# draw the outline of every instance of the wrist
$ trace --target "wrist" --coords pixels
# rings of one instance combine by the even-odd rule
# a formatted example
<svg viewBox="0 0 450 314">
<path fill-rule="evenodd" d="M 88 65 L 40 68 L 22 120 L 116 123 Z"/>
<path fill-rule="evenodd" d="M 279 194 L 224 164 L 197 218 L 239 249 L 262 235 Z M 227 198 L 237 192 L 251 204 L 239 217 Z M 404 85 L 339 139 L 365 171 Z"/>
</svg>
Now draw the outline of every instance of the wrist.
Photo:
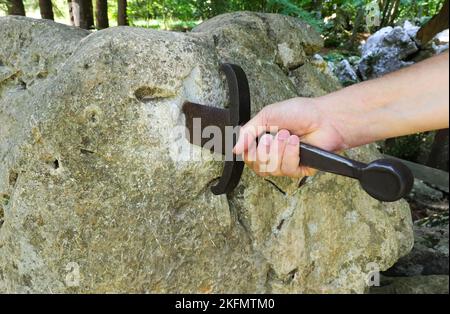
<svg viewBox="0 0 450 314">
<path fill-rule="evenodd" d="M 355 147 L 373 142 L 379 139 L 379 133 L 377 120 L 379 119 L 379 108 L 365 103 L 364 98 L 350 97 L 347 95 L 342 95 L 339 91 L 334 93 L 316 98 L 317 106 L 323 120 L 327 124 L 332 126 L 342 139 L 342 149 Z"/>
</svg>

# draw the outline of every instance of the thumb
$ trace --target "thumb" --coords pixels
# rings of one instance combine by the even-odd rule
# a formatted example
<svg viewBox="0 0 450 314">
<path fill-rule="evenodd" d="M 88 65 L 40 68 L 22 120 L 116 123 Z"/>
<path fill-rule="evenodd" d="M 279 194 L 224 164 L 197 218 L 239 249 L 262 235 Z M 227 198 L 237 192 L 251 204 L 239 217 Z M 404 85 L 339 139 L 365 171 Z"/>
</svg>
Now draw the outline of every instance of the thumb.
<svg viewBox="0 0 450 314">
<path fill-rule="evenodd" d="M 264 107 L 255 117 L 248 121 L 245 125 L 240 128 L 239 137 L 237 142 L 233 150 L 233 152 L 237 155 L 241 154 L 246 151 L 255 140 L 263 133 L 267 132 L 270 128 L 267 122 L 267 111 Z"/>
</svg>

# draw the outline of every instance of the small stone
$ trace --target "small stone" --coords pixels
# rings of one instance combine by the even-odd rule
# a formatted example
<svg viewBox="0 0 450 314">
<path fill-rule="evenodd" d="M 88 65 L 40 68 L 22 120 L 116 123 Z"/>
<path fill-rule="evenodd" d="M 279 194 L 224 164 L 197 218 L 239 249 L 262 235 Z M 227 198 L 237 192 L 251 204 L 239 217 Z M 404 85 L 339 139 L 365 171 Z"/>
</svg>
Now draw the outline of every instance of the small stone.
<svg viewBox="0 0 450 314">
<path fill-rule="evenodd" d="M 358 76 L 352 66 L 348 60 L 345 59 L 338 63 L 334 71 L 339 80 L 344 86 L 348 86 L 349 85 L 354 84 L 360 81 Z"/>
</svg>

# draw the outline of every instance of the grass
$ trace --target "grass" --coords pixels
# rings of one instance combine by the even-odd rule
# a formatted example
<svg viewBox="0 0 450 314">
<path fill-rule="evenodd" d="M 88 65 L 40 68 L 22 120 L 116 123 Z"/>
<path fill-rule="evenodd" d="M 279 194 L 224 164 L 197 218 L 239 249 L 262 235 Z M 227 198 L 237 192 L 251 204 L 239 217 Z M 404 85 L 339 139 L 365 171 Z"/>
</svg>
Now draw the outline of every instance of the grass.
<svg viewBox="0 0 450 314">
<path fill-rule="evenodd" d="M 166 30 L 183 31 L 190 30 L 202 22 L 201 20 L 193 21 L 168 20 L 156 19 L 150 20 L 132 20 L 132 26 L 148 28 Z"/>
<path fill-rule="evenodd" d="M 201 20 L 191 21 L 182 21 L 173 19 L 169 20 L 155 19 L 149 20 L 134 20 L 130 22 L 130 26 L 148 28 L 162 30 L 182 31 L 186 31 L 190 30 L 202 22 Z M 64 15 L 63 16 L 55 16 L 55 22 L 62 23 L 62 24 L 71 25 L 70 22 L 69 17 Z M 39 19 L 41 18 L 40 14 L 38 10 L 28 10 L 26 13 L 28 17 Z M 115 19 L 110 17 L 109 21 L 110 27 L 118 26 Z M 5 12 L 0 11 L 0 16 L 6 16 Z"/>
</svg>

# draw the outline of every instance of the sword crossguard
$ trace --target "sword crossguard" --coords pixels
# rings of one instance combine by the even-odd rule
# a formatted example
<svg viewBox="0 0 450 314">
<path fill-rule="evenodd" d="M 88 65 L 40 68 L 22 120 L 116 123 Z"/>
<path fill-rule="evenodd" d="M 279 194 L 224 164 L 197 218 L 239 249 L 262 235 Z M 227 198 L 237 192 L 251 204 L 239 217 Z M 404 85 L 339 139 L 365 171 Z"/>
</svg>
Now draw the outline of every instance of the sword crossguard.
<svg viewBox="0 0 450 314">
<path fill-rule="evenodd" d="M 229 121 L 228 125 L 234 127 L 242 125 L 250 120 L 250 93 L 248 81 L 245 73 L 239 65 L 225 63 L 221 65 L 220 69 L 223 71 L 226 77 L 229 89 L 229 106 L 228 111 Z M 216 195 L 226 194 L 232 192 L 239 182 L 244 168 L 244 162 L 241 160 L 237 160 L 236 155 L 233 155 L 233 160 L 225 161 L 222 175 L 217 184 L 211 187 L 212 193 Z M 236 143 L 236 139 L 233 137 L 233 147 Z"/>
</svg>

